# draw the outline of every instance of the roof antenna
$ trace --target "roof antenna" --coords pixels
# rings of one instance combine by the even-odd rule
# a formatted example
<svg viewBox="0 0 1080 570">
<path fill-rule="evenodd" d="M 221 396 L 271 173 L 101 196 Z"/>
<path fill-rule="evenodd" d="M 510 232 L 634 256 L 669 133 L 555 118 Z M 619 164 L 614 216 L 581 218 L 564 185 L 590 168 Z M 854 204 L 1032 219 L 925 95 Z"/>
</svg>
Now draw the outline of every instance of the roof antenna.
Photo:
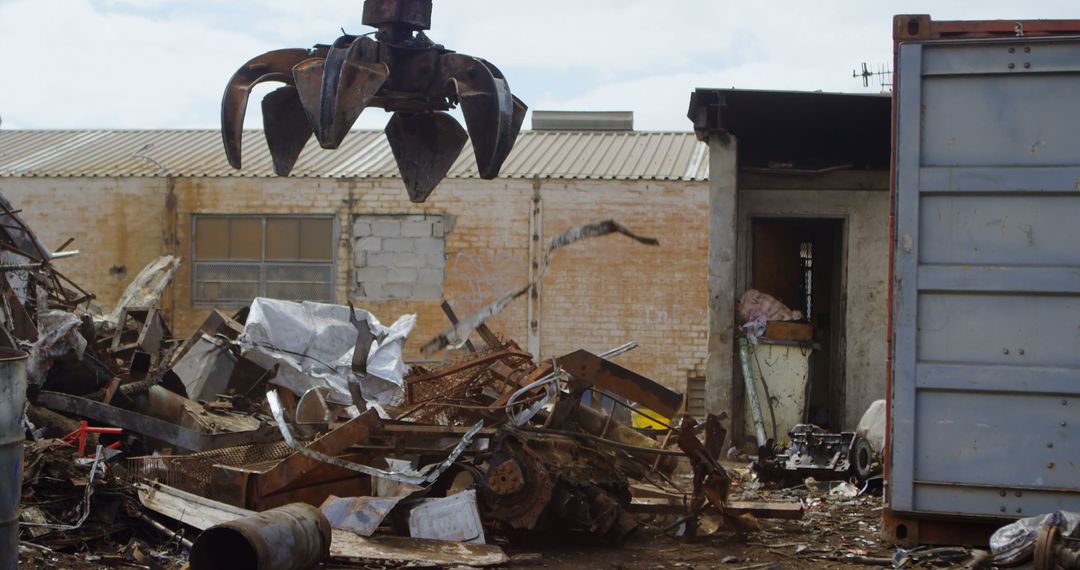
<svg viewBox="0 0 1080 570">
<path fill-rule="evenodd" d="M 853 69 L 852 78 L 861 78 L 864 87 L 868 88 L 872 79 L 877 78 L 882 93 L 890 92 L 892 88 L 891 78 L 893 71 L 884 65 L 879 65 L 876 71 L 871 71 L 867 63 L 863 62 L 861 65 L 861 72 Z"/>
</svg>

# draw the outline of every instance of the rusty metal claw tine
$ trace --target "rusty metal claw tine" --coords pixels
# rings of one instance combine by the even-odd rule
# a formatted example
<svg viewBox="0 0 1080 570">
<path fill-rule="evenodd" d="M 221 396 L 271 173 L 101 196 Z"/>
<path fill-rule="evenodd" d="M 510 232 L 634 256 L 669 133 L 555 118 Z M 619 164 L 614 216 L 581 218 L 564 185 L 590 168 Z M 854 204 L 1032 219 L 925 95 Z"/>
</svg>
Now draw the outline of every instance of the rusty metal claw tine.
<svg viewBox="0 0 1080 570">
<path fill-rule="evenodd" d="M 516 137 L 514 132 L 515 102 L 506 82 L 496 68 L 480 59 L 460 54 L 446 54 L 443 59 L 450 69 L 449 79 L 455 86 L 475 154 L 478 168 L 481 178 L 491 179 L 496 177 Z"/>
<path fill-rule="evenodd" d="M 453 117 L 443 112 L 413 114 L 395 113 L 384 130 L 411 200 L 416 203 L 424 202 L 457 160 L 468 139 L 467 133 Z"/>
<path fill-rule="evenodd" d="M 273 162 L 274 173 L 280 176 L 288 176 L 313 132 L 306 115 L 296 87 L 290 85 L 278 89 L 265 96 L 262 101 L 262 111 L 264 123 L 264 131 Z"/>
<path fill-rule="evenodd" d="M 320 130 L 321 103 L 323 74 L 326 60 L 320 59 L 312 59 L 297 64 L 292 71 L 295 84 L 306 115 L 307 120 L 320 144 L 324 137 Z"/>
<path fill-rule="evenodd" d="M 339 146 L 361 113 L 389 76 L 389 69 L 384 63 L 365 61 L 365 51 L 378 50 L 372 39 L 341 36 L 330 49 L 321 69 L 315 68 L 294 70 L 298 82 L 306 83 L 301 91 L 318 140 L 323 148 L 334 149 Z M 318 88 L 313 85 L 317 71 L 321 71 Z"/>
<path fill-rule="evenodd" d="M 342 70 L 342 78 L 339 84 L 333 117 L 328 134 L 329 141 L 333 146 L 328 148 L 336 148 L 343 140 L 362 112 L 389 76 L 389 70 L 384 63 L 369 63 L 346 61 Z"/>
<path fill-rule="evenodd" d="M 248 101 L 252 88 L 259 83 L 270 81 L 279 81 L 289 84 L 293 82 L 292 68 L 301 61 L 317 56 L 318 50 L 298 49 L 284 49 L 267 52 L 250 60 L 235 72 L 228 83 L 223 96 L 221 118 L 222 138 L 229 164 L 234 168 L 241 169 L 241 146 L 244 118 Z"/>
</svg>

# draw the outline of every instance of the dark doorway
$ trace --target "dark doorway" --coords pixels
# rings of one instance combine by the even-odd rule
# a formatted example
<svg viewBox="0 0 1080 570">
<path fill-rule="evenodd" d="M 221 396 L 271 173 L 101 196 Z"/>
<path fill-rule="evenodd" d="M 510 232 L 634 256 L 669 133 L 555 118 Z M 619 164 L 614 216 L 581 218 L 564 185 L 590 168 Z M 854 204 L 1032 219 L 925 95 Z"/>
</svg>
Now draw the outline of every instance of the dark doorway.
<svg viewBox="0 0 1080 570">
<path fill-rule="evenodd" d="M 752 224 L 751 248 L 752 252 L 750 286 L 773 296 L 792 309 L 802 311 L 813 325 L 814 342 L 821 348 L 810 353 L 810 388 L 807 421 L 837 432 L 843 427 L 844 395 L 844 333 L 843 246 L 844 220 L 813 218 L 753 218 Z"/>
</svg>

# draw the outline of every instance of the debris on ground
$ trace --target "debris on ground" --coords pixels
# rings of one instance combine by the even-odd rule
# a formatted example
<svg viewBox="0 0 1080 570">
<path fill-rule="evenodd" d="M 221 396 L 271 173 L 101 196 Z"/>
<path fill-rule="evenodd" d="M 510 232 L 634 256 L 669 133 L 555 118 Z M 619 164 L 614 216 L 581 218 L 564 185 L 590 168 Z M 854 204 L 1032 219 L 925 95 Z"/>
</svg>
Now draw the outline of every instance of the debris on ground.
<svg viewBox="0 0 1080 570">
<path fill-rule="evenodd" d="M 797 425 L 784 445 L 768 441 L 757 458 L 727 456 L 726 415 L 688 415 L 686 397 L 614 361 L 638 345 L 633 341 L 600 354 L 580 349 L 542 361 L 484 323 L 519 292 L 459 320 L 448 303 L 442 303 L 451 328 L 425 346 L 456 347 L 441 364 L 408 365 L 402 354 L 416 316 L 401 315 L 389 326 L 359 307 L 258 298 L 235 315 L 212 309 L 193 335 L 175 336 L 160 301 L 181 260 L 168 256 L 150 262 L 108 313 L 52 267 L 59 255 L 45 250 L 7 202 L 0 200 L 0 252 L 10 266 L 0 281 L 0 346 L 26 353 L 27 409 L 11 411 L 15 432 L 25 432 L 23 468 L 17 525 L 9 525 L 22 567 L 275 568 L 500 566 L 653 568 L 661 560 L 670 567 L 772 568 L 885 566 L 915 568 L 977 559 L 975 550 L 895 550 L 879 541 L 881 500 L 871 484 L 881 453 L 860 433 L 827 433 L 813 425 Z M 574 228 L 551 240 L 544 262 L 559 246 L 619 232 L 645 244 L 655 243 L 611 220 Z M 1067 532 L 1059 528 L 1053 555 L 1068 556 Z M 866 435 L 879 432 L 879 420 L 867 421 Z"/>
</svg>

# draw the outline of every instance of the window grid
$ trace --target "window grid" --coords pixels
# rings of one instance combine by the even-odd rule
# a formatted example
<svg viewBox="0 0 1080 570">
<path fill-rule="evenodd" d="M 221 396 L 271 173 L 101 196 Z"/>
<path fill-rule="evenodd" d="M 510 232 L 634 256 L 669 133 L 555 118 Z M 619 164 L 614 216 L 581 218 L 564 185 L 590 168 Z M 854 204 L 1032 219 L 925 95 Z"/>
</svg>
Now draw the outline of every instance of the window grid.
<svg viewBox="0 0 1080 570">
<path fill-rule="evenodd" d="M 222 303 L 227 302 L 246 303 L 259 296 L 298 301 L 302 300 L 331 302 L 335 300 L 334 289 L 336 270 L 336 229 L 333 216 L 257 215 L 235 215 L 201 214 L 192 217 L 192 256 L 195 261 L 192 279 L 192 298 L 194 302 Z M 267 244 L 267 228 L 269 220 L 298 220 L 302 226 L 305 221 L 325 220 L 330 226 L 327 261 L 268 259 Z M 200 259 L 197 254 L 199 241 L 198 229 L 199 221 L 222 219 L 230 221 L 226 235 L 232 240 L 231 224 L 233 220 L 260 220 L 260 260 L 226 259 Z M 230 252 L 235 249 L 230 242 L 227 248 Z"/>
</svg>

